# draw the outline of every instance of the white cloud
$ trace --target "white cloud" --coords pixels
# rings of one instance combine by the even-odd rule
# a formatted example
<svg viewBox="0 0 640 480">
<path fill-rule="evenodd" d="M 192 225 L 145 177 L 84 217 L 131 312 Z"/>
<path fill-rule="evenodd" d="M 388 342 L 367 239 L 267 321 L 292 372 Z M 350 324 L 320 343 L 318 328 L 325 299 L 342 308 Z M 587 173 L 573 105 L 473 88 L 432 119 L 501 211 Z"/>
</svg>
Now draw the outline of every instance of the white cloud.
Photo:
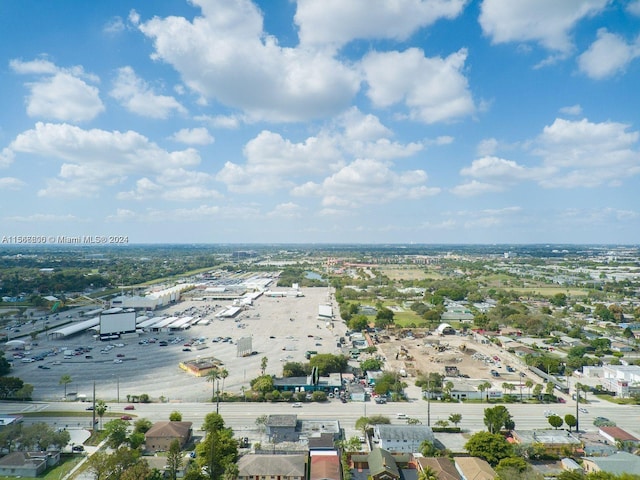
<svg viewBox="0 0 640 480">
<path fill-rule="evenodd" d="M 41 59 L 25 62 L 19 60 L 10 60 L 10 67 L 18 74 L 42 76 L 35 81 L 24 84 L 29 88 L 30 93 L 27 97 L 27 114 L 32 117 L 77 122 L 92 120 L 105 109 L 103 104 L 99 97 L 99 89 L 89 84 L 84 79 L 95 83 L 99 80 L 94 75 L 86 74 L 82 68 L 77 66 L 67 69 L 60 68 L 51 62 Z"/>
<path fill-rule="evenodd" d="M 13 163 L 15 156 L 14 152 L 9 148 L 3 148 L 3 149 L 0 153 L 0 167 L 6 167 Z"/>
<path fill-rule="evenodd" d="M 335 164 L 340 161 L 342 156 L 333 139 L 325 135 L 307 138 L 304 142 L 294 143 L 271 131 L 262 131 L 258 136 L 248 142 L 243 149 L 247 162 L 245 166 L 241 166 L 228 161 L 215 178 L 227 184 L 230 190 L 238 192 L 272 192 L 277 189 L 290 188 L 294 179 L 303 176 L 322 173 L 336 168 Z"/>
<path fill-rule="evenodd" d="M 361 62 L 368 86 L 367 94 L 376 107 L 386 108 L 402 102 L 409 108 L 409 118 L 431 124 L 437 122 L 451 120 L 473 114 L 476 108 L 471 95 L 466 77 L 462 73 L 468 52 L 464 48 L 445 58 L 438 57 L 426 58 L 422 50 L 414 48 L 402 52 L 371 52 Z"/>
<path fill-rule="evenodd" d="M 579 187 L 594 187 L 602 185 L 615 185 L 623 179 L 640 173 L 640 152 L 638 148 L 639 131 L 629 132 L 629 125 L 613 122 L 592 123 L 585 119 L 574 121 L 556 119 L 552 125 L 546 126 L 537 141 L 539 146 L 534 152 L 542 157 L 544 165 L 552 173 L 540 181 L 542 186 L 570 188 Z"/>
<path fill-rule="evenodd" d="M 636 38 L 634 43 L 629 44 L 620 36 L 609 32 L 604 28 L 598 30 L 597 35 L 597 40 L 592 43 L 588 50 L 578 57 L 578 63 L 580 70 L 591 78 L 596 79 L 603 79 L 617 74 L 623 72 L 632 61 L 640 56 L 640 36 Z"/>
<path fill-rule="evenodd" d="M 38 122 L 34 128 L 18 135 L 7 148 L 12 154 L 27 153 L 40 156 L 52 161 L 63 161 L 58 177 L 48 181 L 48 187 L 38 193 L 41 195 L 60 195 L 81 196 L 94 195 L 104 187 L 117 184 L 131 175 L 142 175 L 155 174 L 160 176 L 173 169 L 192 167 L 200 163 L 200 157 L 194 149 L 169 152 L 162 149 L 139 133 L 131 131 L 123 132 L 94 129 L 88 130 L 65 124 L 46 124 Z"/>
<path fill-rule="evenodd" d="M 478 182 L 477 180 L 473 180 L 467 183 L 458 185 L 452 188 L 451 191 L 454 195 L 457 195 L 463 197 L 467 197 L 479 195 L 487 193 L 501 192 L 505 189 L 501 186 L 497 185 L 488 183 Z"/>
<path fill-rule="evenodd" d="M 12 177 L 0 177 L 0 190 L 17 190 L 21 188 L 27 184 L 19 179 Z"/>
<path fill-rule="evenodd" d="M 227 205 L 222 207 L 218 205 L 202 205 L 192 208 L 164 209 L 153 208 L 138 212 L 127 209 L 118 209 L 115 214 L 106 217 L 106 221 L 116 223 L 136 221 L 137 222 L 166 223 L 168 217 L 177 222 L 200 222 L 206 219 L 218 218 L 218 219 L 251 220 L 262 217 L 259 210 L 252 206 L 245 206 Z"/>
<path fill-rule="evenodd" d="M 422 170 L 407 171 L 398 173 L 390 169 L 386 163 L 380 161 L 360 159 L 344 167 L 334 174 L 327 178 L 320 184 L 309 182 L 292 190 L 292 195 L 303 196 L 313 195 L 322 197 L 322 206 L 331 208 L 340 207 L 356 208 L 363 205 L 385 203 L 393 200 L 404 199 L 417 199 L 438 194 L 441 189 L 426 186 L 427 174 Z"/>
<path fill-rule="evenodd" d="M 136 75 L 132 68 L 128 66 L 119 69 L 113 88 L 110 92 L 110 95 L 121 103 L 125 108 L 131 112 L 142 116 L 160 119 L 166 119 L 174 112 L 185 114 L 186 110 L 174 97 L 156 94 L 150 86 Z"/>
<path fill-rule="evenodd" d="M 575 105 L 563 107 L 560 109 L 560 113 L 567 115 L 578 115 L 582 114 L 582 107 L 578 104 Z"/>
<path fill-rule="evenodd" d="M 287 218 L 291 219 L 296 218 L 300 218 L 304 213 L 304 209 L 300 206 L 292 202 L 288 202 L 286 203 L 278 204 L 272 211 L 267 214 L 268 217 L 272 217 Z"/>
<path fill-rule="evenodd" d="M 480 142 L 476 148 L 476 151 L 479 156 L 489 156 L 494 155 L 497 150 L 499 144 L 497 139 L 493 138 L 487 138 L 489 139 L 484 139 Z"/>
<path fill-rule="evenodd" d="M 108 34 L 117 34 L 125 30 L 126 28 L 125 24 L 122 18 L 118 16 L 115 16 L 108 21 L 104 26 L 103 31 Z"/>
<path fill-rule="evenodd" d="M 195 117 L 196 120 L 203 121 L 208 123 L 215 128 L 234 129 L 238 128 L 241 124 L 243 120 L 239 116 L 229 115 L 219 115 L 217 116 L 205 116 Z"/>
<path fill-rule="evenodd" d="M 190 145 L 207 145 L 213 143 L 215 139 L 211 135 L 205 127 L 199 127 L 201 128 L 186 129 L 188 128 L 182 129 L 175 133 L 169 138 L 175 141 Z"/>
<path fill-rule="evenodd" d="M 9 221 L 27 223 L 32 223 L 36 224 L 45 222 L 48 223 L 53 223 L 76 222 L 81 220 L 74 215 L 70 214 L 65 215 L 53 214 L 36 214 L 38 213 L 26 216 L 15 216 L 5 217 L 5 221 Z"/>
<path fill-rule="evenodd" d="M 358 109 L 352 108 L 336 118 L 330 127 L 322 130 L 315 136 L 311 136 L 299 142 L 293 142 L 284 138 L 280 134 L 265 130 L 247 143 L 243 151 L 247 160 L 245 166 L 228 161 L 218 174 L 216 178 L 226 184 L 230 190 L 243 193 L 270 192 L 280 189 L 288 189 L 293 187 L 295 181 L 304 181 L 311 176 L 320 176 L 336 172 L 346 164 L 346 158 L 357 158 L 364 157 L 375 160 L 389 160 L 408 157 L 423 149 L 423 145 L 419 143 L 402 144 L 385 138 L 393 133 L 374 116 L 362 114 Z M 446 143 L 447 139 L 440 139 Z"/>
<path fill-rule="evenodd" d="M 328 45 L 338 47 L 354 39 L 386 38 L 404 40 L 418 29 L 432 24 L 441 19 L 453 19 L 462 12 L 467 0 L 404 0 L 373 2 L 369 0 L 351 0 L 347 3 L 343 0 L 298 0 L 296 14 L 294 20 L 299 27 L 299 35 L 302 45 L 324 46 Z"/>
<path fill-rule="evenodd" d="M 353 69 L 342 64 L 328 53 L 309 49 L 280 47 L 276 39 L 263 32 L 262 14 L 250 0 L 194 0 L 193 3 L 201 8 L 203 15 L 190 21 L 182 17 L 154 18 L 139 25 L 140 30 L 153 40 L 155 51 L 153 58 L 171 64 L 180 74 L 188 87 L 206 99 L 216 101 L 230 107 L 242 109 L 254 120 L 295 121 L 332 115 L 346 107 L 359 88 L 360 79 Z"/>
<path fill-rule="evenodd" d="M 490 181 L 498 181 L 502 183 L 506 182 L 512 184 L 520 181 L 534 178 L 537 174 L 532 170 L 517 164 L 515 161 L 508 160 L 497 157 L 487 156 L 473 161 L 470 167 L 466 167 L 461 170 L 461 175 L 477 178 Z"/>
<path fill-rule="evenodd" d="M 506 0 L 483 0 L 479 20 L 483 33 L 491 38 L 492 43 L 496 44 L 512 42 L 537 42 L 545 48 L 565 54 L 569 53 L 573 47 L 573 43 L 570 37 L 571 32 L 578 22 L 583 19 L 597 15 L 609 4 L 610 0 Z"/>
<path fill-rule="evenodd" d="M 631 0 L 627 5 L 626 10 L 633 15 L 638 16 L 640 16 L 640 0 Z"/>
</svg>

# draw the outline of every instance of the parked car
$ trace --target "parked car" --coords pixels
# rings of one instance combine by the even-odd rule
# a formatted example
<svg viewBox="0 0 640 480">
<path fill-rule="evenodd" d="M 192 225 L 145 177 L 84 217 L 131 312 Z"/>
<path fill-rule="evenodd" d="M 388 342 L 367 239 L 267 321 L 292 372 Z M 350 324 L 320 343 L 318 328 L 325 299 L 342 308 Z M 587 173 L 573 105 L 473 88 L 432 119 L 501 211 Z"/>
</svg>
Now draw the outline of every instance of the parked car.
<svg viewBox="0 0 640 480">
<path fill-rule="evenodd" d="M 77 452 L 82 452 L 84 451 L 84 447 L 81 445 L 73 445 L 72 448 L 72 452 L 79 453 Z"/>
<path fill-rule="evenodd" d="M 126 405 L 124 408 L 124 410 L 135 410 L 135 406 L 133 405 Z"/>
<path fill-rule="evenodd" d="M 122 420 L 128 421 L 132 420 L 132 417 L 130 415 L 124 415 L 119 418 Z"/>
<path fill-rule="evenodd" d="M 296 403 L 293 403 L 292 407 L 295 408 L 301 408 L 302 406 L 303 405 L 299 402 L 294 402 Z"/>
</svg>

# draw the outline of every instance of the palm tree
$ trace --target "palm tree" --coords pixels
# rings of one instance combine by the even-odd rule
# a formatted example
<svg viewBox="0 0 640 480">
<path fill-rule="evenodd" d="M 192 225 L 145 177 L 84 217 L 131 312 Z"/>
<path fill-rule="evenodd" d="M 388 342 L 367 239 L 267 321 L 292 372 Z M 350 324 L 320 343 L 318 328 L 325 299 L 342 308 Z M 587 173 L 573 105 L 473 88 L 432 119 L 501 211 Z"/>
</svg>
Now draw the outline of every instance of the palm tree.
<svg viewBox="0 0 640 480">
<path fill-rule="evenodd" d="M 220 379 L 220 372 L 217 367 L 214 367 L 207 372 L 206 377 L 207 382 L 211 382 L 212 384 L 212 402 L 215 397 L 216 386 L 216 382 Z"/>
<path fill-rule="evenodd" d="M 70 375 L 66 374 L 65 374 L 63 375 L 62 375 L 59 381 L 59 385 L 64 385 L 64 397 L 66 401 L 67 391 L 67 384 L 72 383 L 72 379 Z"/>
<path fill-rule="evenodd" d="M 482 399 L 482 393 L 486 391 L 487 391 L 487 402 L 488 400 L 488 391 L 491 387 L 491 384 L 488 382 L 483 382 L 478 385 L 477 388 L 481 393 L 481 401 Z"/>
<path fill-rule="evenodd" d="M 223 367 L 220 371 L 220 376 L 222 380 L 222 391 L 224 397 L 224 384 L 225 380 L 229 375 L 229 371 L 224 368 Z"/>
<path fill-rule="evenodd" d="M 265 375 L 266 370 L 268 362 L 268 358 L 266 356 L 261 358 L 261 375 Z"/>
<path fill-rule="evenodd" d="M 432 467 L 428 466 L 427 466 L 419 473 L 418 478 L 418 480 L 438 480 L 438 476 L 436 472 Z"/>
<path fill-rule="evenodd" d="M 531 389 L 534 385 L 534 383 L 531 379 L 527 379 L 525 383 L 526 388 L 529 390 L 529 397 L 531 397 Z"/>
<path fill-rule="evenodd" d="M 100 420 L 100 429 L 102 429 L 102 419 L 107 410 L 108 406 L 106 404 L 104 400 L 97 400 L 96 402 L 95 409 L 95 413 L 99 416 Z"/>
</svg>

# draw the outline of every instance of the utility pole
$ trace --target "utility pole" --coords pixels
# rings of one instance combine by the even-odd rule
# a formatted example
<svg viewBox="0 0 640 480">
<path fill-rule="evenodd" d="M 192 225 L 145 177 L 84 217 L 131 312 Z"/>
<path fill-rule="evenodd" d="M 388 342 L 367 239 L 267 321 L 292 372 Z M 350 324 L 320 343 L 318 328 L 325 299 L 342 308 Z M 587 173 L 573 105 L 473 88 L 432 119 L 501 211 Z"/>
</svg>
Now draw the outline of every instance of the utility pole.
<svg viewBox="0 0 640 480">
<path fill-rule="evenodd" d="M 428 379 L 427 382 L 427 426 L 430 426 L 430 398 L 431 394 L 430 389 L 430 379 Z"/>
<path fill-rule="evenodd" d="M 92 432 L 95 430 L 96 418 L 95 419 L 96 413 L 95 409 L 96 405 L 96 400 L 95 385 L 95 381 L 94 379 L 93 386 L 93 396 L 92 403 L 93 401 L 92 416 L 92 426 L 91 428 Z"/>
<path fill-rule="evenodd" d="M 579 409 L 580 393 L 579 388 L 580 384 L 577 382 L 575 383 L 576 395 L 576 434 L 579 430 Z"/>
</svg>

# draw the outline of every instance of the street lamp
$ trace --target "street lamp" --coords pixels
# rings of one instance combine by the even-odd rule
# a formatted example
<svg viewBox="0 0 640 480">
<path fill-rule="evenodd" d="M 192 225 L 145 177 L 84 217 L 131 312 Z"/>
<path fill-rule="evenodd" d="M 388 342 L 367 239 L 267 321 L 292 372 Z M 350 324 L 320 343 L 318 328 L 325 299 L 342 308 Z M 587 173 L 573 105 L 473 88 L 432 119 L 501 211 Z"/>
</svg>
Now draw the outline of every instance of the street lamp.
<svg viewBox="0 0 640 480">
<path fill-rule="evenodd" d="M 216 414 L 220 413 L 219 412 L 219 397 L 220 393 L 219 386 L 219 380 L 216 380 Z"/>
</svg>

